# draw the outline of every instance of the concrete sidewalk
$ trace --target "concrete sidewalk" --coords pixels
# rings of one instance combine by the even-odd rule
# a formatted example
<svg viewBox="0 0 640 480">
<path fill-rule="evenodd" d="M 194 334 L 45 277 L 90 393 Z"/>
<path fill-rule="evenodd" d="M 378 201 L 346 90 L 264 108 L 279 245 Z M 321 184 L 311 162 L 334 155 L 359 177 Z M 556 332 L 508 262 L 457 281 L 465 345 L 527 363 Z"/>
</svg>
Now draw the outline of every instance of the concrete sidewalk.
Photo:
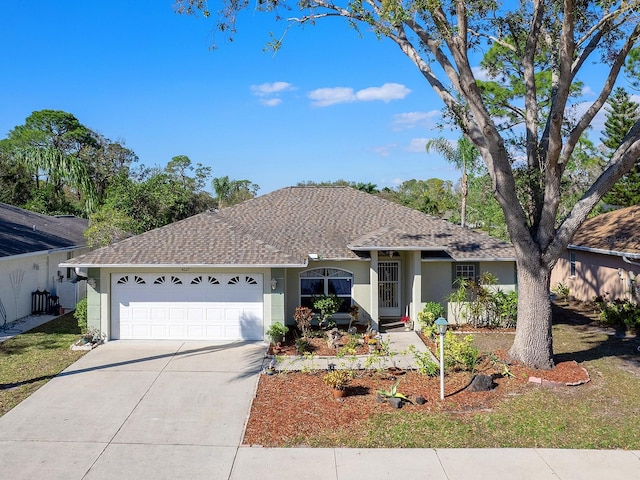
<svg viewBox="0 0 640 480">
<path fill-rule="evenodd" d="M 306 448 L 290 449 L 271 449 L 242 447 L 238 450 L 230 479 L 235 480 L 259 479 L 266 480 L 351 480 L 392 479 L 467 480 L 612 480 L 627 480 L 640 478 L 640 451 L 627 451 L 528 449 L 310 449 Z"/>
</svg>

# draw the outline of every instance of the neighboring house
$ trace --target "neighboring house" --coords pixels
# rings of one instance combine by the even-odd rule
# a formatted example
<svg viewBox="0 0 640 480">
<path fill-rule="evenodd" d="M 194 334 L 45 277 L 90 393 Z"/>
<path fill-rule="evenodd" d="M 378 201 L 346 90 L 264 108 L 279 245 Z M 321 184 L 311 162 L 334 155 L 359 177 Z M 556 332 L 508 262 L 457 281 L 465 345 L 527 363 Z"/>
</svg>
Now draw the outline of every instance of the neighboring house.
<svg viewBox="0 0 640 480">
<path fill-rule="evenodd" d="M 590 301 L 596 297 L 601 296 L 609 300 L 618 299 L 626 299 L 638 303 L 640 299 L 637 277 L 640 273 L 640 204 L 602 214 L 585 221 L 575 234 L 566 252 L 557 263 L 552 273 L 551 282 L 552 289 L 560 283 L 568 287 L 572 296 L 579 300 Z"/>
<path fill-rule="evenodd" d="M 377 329 L 382 318 L 397 318 L 408 312 L 414 320 L 426 301 L 445 301 L 456 276 L 476 277 L 486 270 L 497 276 L 503 289 L 515 289 L 515 265 L 513 248 L 507 243 L 348 187 L 288 187 L 215 212 L 206 212 L 91 252 L 63 263 L 62 267 L 81 267 L 89 276 L 88 308 L 89 326 L 99 327 L 108 339 L 168 339 L 263 340 L 267 328 L 275 321 L 293 324 L 293 313 L 299 305 L 311 305 L 313 296 L 333 293 L 344 300 L 342 310 L 333 318 L 348 321 L 347 309 L 351 304 L 359 307 L 361 322 L 369 322 Z"/>
<path fill-rule="evenodd" d="M 71 269 L 59 268 L 59 264 L 88 251 L 83 233 L 88 225 L 87 220 L 71 216 L 48 216 L 0 203 L 0 298 L 6 310 L 8 323 L 32 313 L 33 307 L 32 294 L 37 291 L 46 292 L 59 297 L 60 304 L 63 308 L 74 309 L 82 285 L 77 285 L 75 272 Z M 47 299 L 42 295 L 41 301 L 48 303 Z"/>
</svg>

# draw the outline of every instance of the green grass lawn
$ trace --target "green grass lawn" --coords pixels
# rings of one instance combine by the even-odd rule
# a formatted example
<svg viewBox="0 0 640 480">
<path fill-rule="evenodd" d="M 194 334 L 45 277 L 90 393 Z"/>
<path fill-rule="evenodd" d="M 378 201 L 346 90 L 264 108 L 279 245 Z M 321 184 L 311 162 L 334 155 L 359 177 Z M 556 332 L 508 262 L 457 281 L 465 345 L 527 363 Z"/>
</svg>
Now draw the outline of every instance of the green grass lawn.
<svg viewBox="0 0 640 480">
<path fill-rule="evenodd" d="M 0 417 L 36 390 L 87 352 L 70 351 L 70 347 L 82 334 L 72 313 L 68 313 L 36 328 L 0 343 Z"/>
</svg>

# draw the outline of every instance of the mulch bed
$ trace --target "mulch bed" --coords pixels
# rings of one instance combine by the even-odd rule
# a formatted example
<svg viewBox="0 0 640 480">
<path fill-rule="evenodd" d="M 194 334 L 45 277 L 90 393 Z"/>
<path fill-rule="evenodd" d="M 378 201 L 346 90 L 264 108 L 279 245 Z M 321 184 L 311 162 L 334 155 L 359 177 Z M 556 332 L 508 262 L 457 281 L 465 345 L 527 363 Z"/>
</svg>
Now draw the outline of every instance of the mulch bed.
<svg viewBox="0 0 640 480">
<path fill-rule="evenodd" d="M 326 337 L 310 337 L 307 340 L 311 347 L 307 352 L 317 356 L 336 356 L 347 344 L 351 337 L 348 333 L 342 331 L 342 335 L 337 344 L 337 348 L 330 347 L 328 346 Z M 290 356 L 299 355 L 299 352 L 296 351 L 295 338 L 288 335 L 284 343 L 280 343 L 276 346 L 270 345 L 268 352 L 271 355 L 281 355 Z M 368 347 L 365 345 L 358 345 L 353 352 L 342 352 L 346 355 L 363 355 L 368 354 Z"/>
<path fill-rule="evenodd" d="M 335 399 L 330 389 L 322 381 L 323 371 L 307 373 L 297 372 L 281 373 L 274 375 L 261 375 L 247 425 L 243 444 L 277 447 L 304 444 L 306 438 L 329 433 L 350 424 L 355 431 L 359 422 L 366 422 L 373 415 L 394 410 L 390 404 L 376 402 L 376 390 L 388 390 L 400 379 L 398 391 L 409 397 L 413 403 L 404 403 L 402 408 L 407 411 L 444 412 L 451 414 L 474 414 L 491 411 L 496 404 L 506 397 L 516 395 L 532 388 L 540 388 L 539 384 L 553 386 L 584 383 L 589 381 L 588 373 L 575 362 L 561 362 L 552 370 L 537 370 L 518 365 L 509 365 L 508 370 L 511 375 L 502 376 L 505 372 L 503 363 L 494 361 L 485 356 L 475 372 L 492 376 L 496 385 L 492 390 L 481 392 L 472 392 L 467 388 L 474 375 L 468 372 L 447 372 L 445 379 L 445 401 L 440 400 L 440 377 L 429 377 L 415 372 L 359 371 L 349 387 L 345 398 Z M 415 403 L 416 396 L 421 396 L 427 401 L 423 406 Z M 493 352 L 497 358 L 506 358 L 506 351 Z M 536 384 L 530 382 L 530 378 L 537 379 Z M 319 345 L 318 356 L 323 353 Z"/>
</svg>

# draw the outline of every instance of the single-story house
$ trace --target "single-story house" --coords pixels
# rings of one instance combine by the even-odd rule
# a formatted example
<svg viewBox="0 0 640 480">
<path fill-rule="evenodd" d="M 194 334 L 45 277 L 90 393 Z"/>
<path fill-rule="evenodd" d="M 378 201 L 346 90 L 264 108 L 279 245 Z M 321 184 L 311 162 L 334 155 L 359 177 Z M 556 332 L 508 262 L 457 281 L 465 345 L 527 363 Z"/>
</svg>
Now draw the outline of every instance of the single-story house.
<svg viewBox="0 0 640 480">
<path fill-rule="evenodd" d="M 218 211 L 209 211 L 110 245 L 64 263 L 63 267 L 80 267 L 88 276 L 88 326 L 99 328 L 108 339 L 167 339 L 262 340 L 273 321 L 293 325 L 295 307 L 311 304 L 315 295 L 334 294 L 343 300 L 341 311 L 334 316 L 334 320 L 348 320 L 347 308 L 353 304 L 359 307 L 359 322 L 369 322 L 377 329 L 382 318 L 399 318 L 407 312 L 414 320 L 426 301 L 445 301 L 457 276 L 475 277 L 485 271 L 493 273 L 505 289 L 514 289 L 516 281 L 514 250 L 510 244 L 349 187 L 304 187 L 284 188 Z"/>
<path fill-rule="evenodd" d="M 76 256 L 89 251 L 83 233 L 88 225 L 88 221 L 74 216 L 47 216 L 6 204 L 0 203 L 0 300 L 6 312 L 8 322 L 30 315 L 34 309 L 33 292 L 45 292 L 58 297 L 58 301 L 62 308 L 74 309 L 79 297 L 84 294 L 83 283 L 78 284 L 76 275 L 72 268 L 62 268 L 58 265 Z M 39 298 L 40 302 L 35 308 L 40 312 L 47 309 L 49 299 L 44 295 Z M 0 324 L 5 320 L 0 317 Z"/>
<path fill-rule="evenodd" d="M 640 302 L 640 294 L 637 277 L 640 272 L 640 204 L 608 212 L 586 220 L 576 233 L 562 258 L 557 263 L 552 272 L 551 283 L 552 289 L 560 283 L 569 287 L 569 294 L 582 301 L 590 301 L 599 296 L 608 300 L 619 299 Z"/>
</svg>

